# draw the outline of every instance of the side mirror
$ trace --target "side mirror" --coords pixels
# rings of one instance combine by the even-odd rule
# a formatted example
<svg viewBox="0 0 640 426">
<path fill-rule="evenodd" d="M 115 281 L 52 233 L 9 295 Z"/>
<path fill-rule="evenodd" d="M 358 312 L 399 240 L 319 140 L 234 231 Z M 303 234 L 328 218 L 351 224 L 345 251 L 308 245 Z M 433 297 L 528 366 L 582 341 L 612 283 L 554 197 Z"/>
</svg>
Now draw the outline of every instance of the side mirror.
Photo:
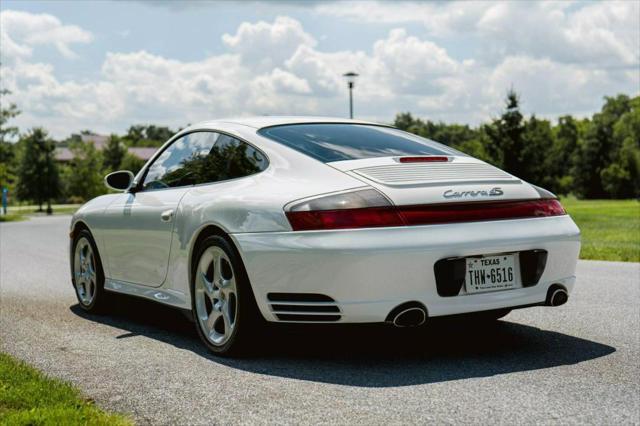
<svg viewBox="0 0 640 426">
<path fill-rule="evenodd" d="M 134 180 L 134 176 L 132 172 L 127 170 L 113 172 L 107 175 L 104 180 L 106 187 L 119 191 L 124 191 L 128 190 L 131 186 Z"/>
</svg>

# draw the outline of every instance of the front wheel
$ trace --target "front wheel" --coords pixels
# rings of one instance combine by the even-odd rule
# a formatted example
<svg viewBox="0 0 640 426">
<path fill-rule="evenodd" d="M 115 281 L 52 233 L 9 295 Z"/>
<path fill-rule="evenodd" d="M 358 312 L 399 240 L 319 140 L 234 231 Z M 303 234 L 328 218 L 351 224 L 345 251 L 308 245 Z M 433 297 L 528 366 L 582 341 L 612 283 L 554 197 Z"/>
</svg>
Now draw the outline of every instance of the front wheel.
<svg viewBox="0 0 640 426">
<path fill-rule="evenodd" d="M 78 232 L 74 239 L 72 249 L 72 281 L 79 304 L 82 309 L 91 313 L 100 313 L 105 311 L 109 303 L 108 296 L 104 289 L 104 274 L 99 254 L 91 233 L 87 230 L 83 230 Z"/>
<path fill-rule="evenodd" d="M 192 309 L 198 334 L 209 350 L 220 355 L 239 355 L 248 349 L 251 336 L 259 322 L 259 316 L 247 275 L 239 257 L 228 241 L 219 236 L 210 236 L 201 242 L 196 249 L 192 270 Z"/>
</svg>

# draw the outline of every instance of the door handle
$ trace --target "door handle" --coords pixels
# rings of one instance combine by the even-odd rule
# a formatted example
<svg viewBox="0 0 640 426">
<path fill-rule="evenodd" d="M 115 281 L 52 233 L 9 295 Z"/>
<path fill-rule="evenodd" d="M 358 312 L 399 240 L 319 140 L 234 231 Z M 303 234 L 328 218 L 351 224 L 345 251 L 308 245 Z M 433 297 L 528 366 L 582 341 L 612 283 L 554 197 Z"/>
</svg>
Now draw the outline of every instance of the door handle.
<svg viewBox="0 0 640 426">
<path fill-rule="evenodd" d="M 161 213 L 161 220 L 164 222 L 170 222 L 173 216 L 174 211 L 171 209 L 172 210 L 167 210 Z"/>
</svg>

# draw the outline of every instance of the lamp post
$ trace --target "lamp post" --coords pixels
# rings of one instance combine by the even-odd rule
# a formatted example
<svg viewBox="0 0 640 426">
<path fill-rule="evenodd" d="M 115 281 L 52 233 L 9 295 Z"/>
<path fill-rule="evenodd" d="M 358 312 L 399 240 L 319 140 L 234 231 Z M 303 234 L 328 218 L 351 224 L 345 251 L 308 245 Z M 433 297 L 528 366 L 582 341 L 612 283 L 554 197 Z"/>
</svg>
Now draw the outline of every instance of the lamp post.
<svg viewBox="0 0 640 426">
<path fill-rule="evenodd" d="M 358 77 L 358 74 L 354 72 L 348 72 L 342 75 L 347 79 L 347 80 L 349 91 L 349 108 L 350 118 L 353 119 L 353 90 L 356 77 Z"/>
</svg>

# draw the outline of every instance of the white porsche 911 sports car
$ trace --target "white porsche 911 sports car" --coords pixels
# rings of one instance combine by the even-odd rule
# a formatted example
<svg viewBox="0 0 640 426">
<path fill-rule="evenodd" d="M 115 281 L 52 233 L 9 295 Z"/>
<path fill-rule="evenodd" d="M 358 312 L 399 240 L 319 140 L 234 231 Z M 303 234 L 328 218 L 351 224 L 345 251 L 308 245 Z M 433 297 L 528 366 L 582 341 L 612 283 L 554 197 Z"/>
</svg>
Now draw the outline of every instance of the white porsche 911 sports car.
<svg viewBox="0 0 640 426">
<path fill-rule="evenodd" d="M 109 291 L 138 296 L 190 311 L 202 341 L 215 353 L 232 354 L 250 347 L 252 334 L 262 321 L 316 323 L 389 323 L 399 326 L 418 326 L 432 317 L 465 314 L 474 321 L 494 320 L 507 314 L 511 309 L 538 305 L 555 306 L 565 303 L 574 284 L 576 264 L 580 247 L 580 231 L 553 194 L 488 164 L 443 145 L 384 125 L 351 120 L 301 117 L 260 117 L 206 122 L 190 126 L 172 137 L 135 176 L 129 171 L 113 172 L 105 178 L 106 185 L 122 193 L 103 195 L 85 204 L 73 217 L 70 230 L 72 280 L 81 308 L 93 312 L 106 309 L 110 302 Z"/>
</svg>

